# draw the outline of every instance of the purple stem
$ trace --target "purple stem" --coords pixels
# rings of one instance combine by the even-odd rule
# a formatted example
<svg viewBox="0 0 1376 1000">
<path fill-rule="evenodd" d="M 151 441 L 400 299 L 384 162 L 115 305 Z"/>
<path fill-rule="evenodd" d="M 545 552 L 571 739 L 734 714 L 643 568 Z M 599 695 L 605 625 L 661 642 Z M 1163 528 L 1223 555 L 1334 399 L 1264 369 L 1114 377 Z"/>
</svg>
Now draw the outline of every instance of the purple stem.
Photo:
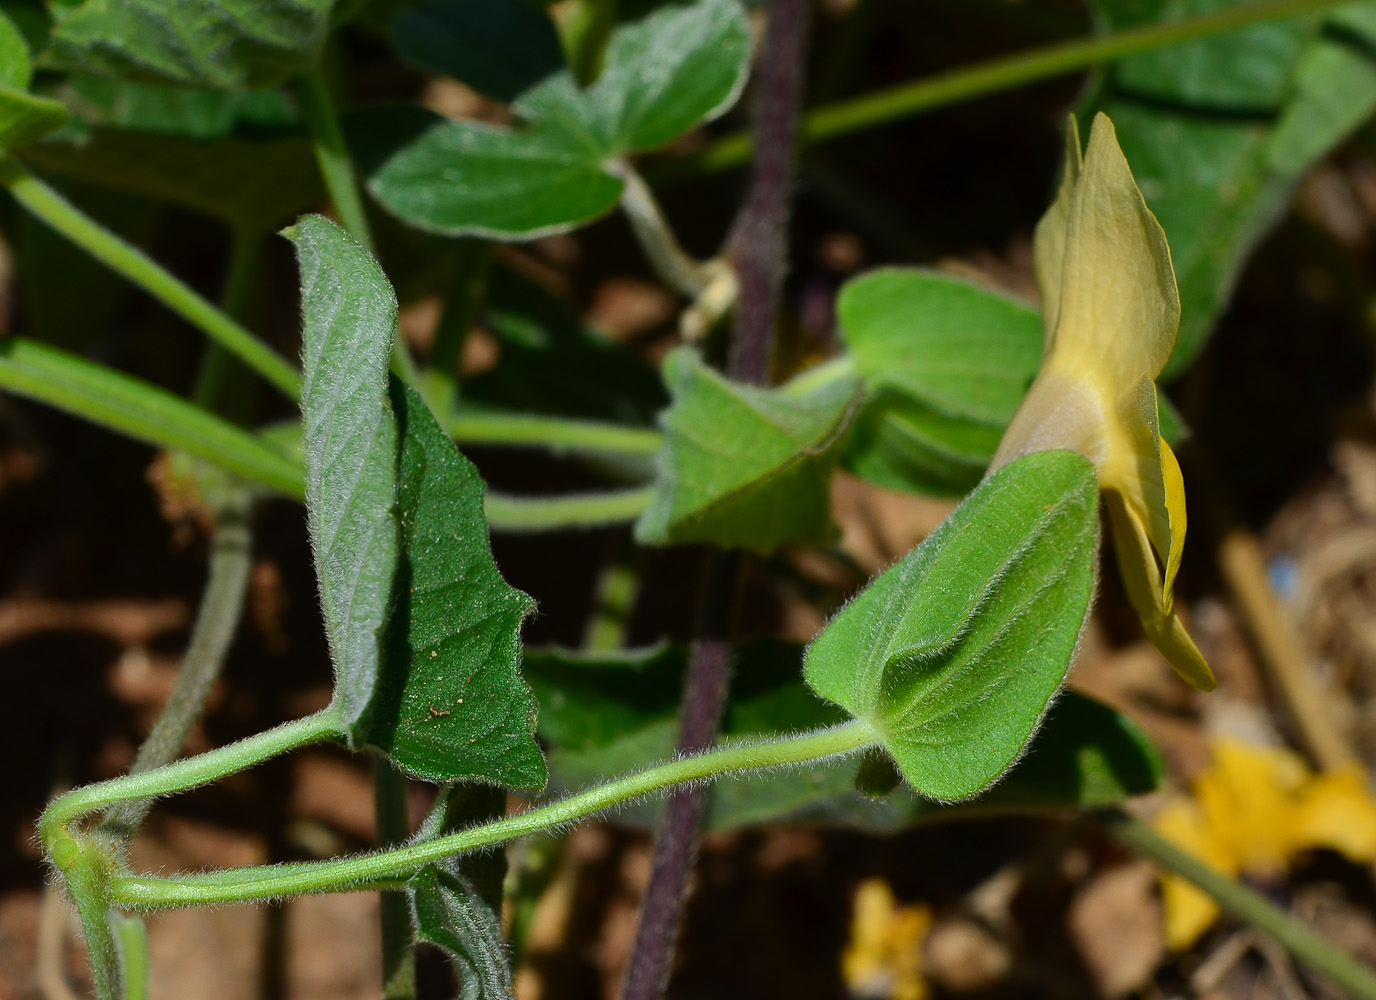
<svg viewBox="0 0 1376 1000">
<path fill-rule="evenodd" d="M 758 69 L 754 171 L 749 192 L 734 227 L 730 248 L 740 287 L 735 333 L 726 370 L 737 381 L 763 385 L 770 382 L 775 323 L 787 249 L 788 208 L 809 15 L 808 0 L 773 0 Z M 678 789 L 670 795 L 657 837 L 653 863 L 638 932 L 623 987 L 622 1000 L 657 1000 L 665 992 L 692 868 L 704 794 L 701 788 Z M 730 670 L 730 640 L 739 586 L 740 556 L 734 553 L 716 553 L 710 558 L 703 590 L 703 609 L 699 640 L 693 644 L 685 680 L 678 750 L 686 753 L 706 749 L 718 735 Z"/>
</svg>

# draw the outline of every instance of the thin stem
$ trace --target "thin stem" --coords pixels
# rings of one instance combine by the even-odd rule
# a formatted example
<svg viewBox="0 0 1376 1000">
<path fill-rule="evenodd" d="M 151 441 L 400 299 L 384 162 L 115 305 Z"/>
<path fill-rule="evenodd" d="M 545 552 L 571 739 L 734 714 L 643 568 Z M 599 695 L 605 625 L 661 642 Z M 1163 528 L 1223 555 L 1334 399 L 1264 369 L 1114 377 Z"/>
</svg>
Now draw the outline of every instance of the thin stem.
<svg viewBox="0 0 1376 1000">
<path fill-rule="evenodd" d="M 734 226 L 729 248 L 739 294 L 734 335 L 729 351 L 728 374 L 738 381 L 762 385 L 770 383 L 776 317 L 786 258 L 791 174 L 809 26 L 809 0 L 776 0 L 771 4 L 758 71 L 759 102 L 756 115 L 754 172 L 746 199 Z M 678 789 L 671 795 L 656 839 L 654 859 L 634 947 L 622 991 L 622 1000 L 658 1000 L 666 987 L 692 869 L 703 802 L 703 789 Z M 715 553 L 711 558 L 704 587 L 702 627 L 687 667 L 681 714 L 679 752 L 693 752 L 710 745 L 718 732 L 729 686 L 731 636 L 742 567 L 737 553 Z"/>
<path fill-rule="evenodd" d="M 237 230 L 232 233 L 229 265 L 220 299 L 220 308 L 229 316 L 239 322 L 247 322 L 252 306 L 263 245 L 263 235 L 253 231 Z M 208 409 L 216 410 L 230 383 L 237 383 L 236 363 L 228 352 L 217 343 L 211 342 L 207 347 L 192 395 L 193 402 Z M 235 410 L 246 410 L 234 393 Z"/>
<path fill-rule="evenodd" d="M 208 580 L 178 679 L 153 728 L 141 746 L 129 774 L 143 774 L 170 763 L 177 757 L 192 726 L 201 714 L 210 691 L 219 674 L 240 619 L 252 561 L 251 503 L 249 495 L 241 489 L 216 508 L 217 523 L 212 535 Z M 101 831 L 127 842 L 133 836 L 152 804 L 151 798 L 124 802 L 112 809 L 101 824 Z"/>
<path fill-rule="evenodd" d="M 65 862 L 82 849 L 73 842 L 70 825 L 80 817 L 121 803 L 156 797 L 195 788 L 256 765 L 292 749 L 327 740 L 343 739 L 343 726 L 337 709 L 332 705 L 324 710 L 196 756 L 179 760 L 152 771 L 126 775 L 72 790 L 54 800 L 43 813 L 39 823 L 40 838 L 59 869 L 65 869 Z M 72 845 L 53 850 L 61 840 Z"/>
<path fill-rule="evenodd" d="M 1115 811 L 1103 815 L 1104 821 L 1116 837 L 1129 847 L 1154 861 L 1162 867 L 1186 879 L 1213 898 L 1225 912 L 1271 936 L 1297 959 L 1323 975 L 1336 985 L 1363 1000 L 1376 1000 L 1376 972 L 1336 948 L 1318 934 L 1256 892 L 1218 873 L 1159 836 L 1149 825 L 1122 812 Z"/>
<path fill-rule="evenodd" d="M 388 889 L 381 892 L 381 926 L 383 993 L 384 1000 L 415 1000 L 417 993 L 415 943 L 409 906 L 405 892 L 397 889 Z M 392 847 L 405 842 L 411 834 L 407 817 L 406 779 L 382 754 L 375 754 L 373 761 L 375 811 L 379 844 L 384 847 Z"/>
<path fill-rule="evenodd" d="M 139 916 L 125 916 L 111 910 L 108 917 L 117 951 L 122 989 L 122 1000 L 148 1000 L 149 963 L 149 950 L 146 927 Z"/>
<path fill-rule="evenodd" d="M 607 454 L 646 456 L 656 454 L 663 442 L 663 434 L 657 430 L 586 421 L 512 413 L 459 412 L 442 419 L 446 432 L 459 443 L 542 448 L 556 453 Z"/>
<path fill-rule="evenodd" d="M 434 861 L 560 827 L 637 798 L 680 784 L 834 758 L 862 750 L 877 743 L 879 736 L 866 722 L 854 721 L 841 726 L 761 742 L 728 746 L 690 757 L 672 760 L 536 809 L 431 840 L 369 855 L 315 862 L 245 868 L 168 877 L 120 876 L 110 880 L 111 897 L 117 905 L 149 909 L 278 898 L 296 894 L 355 890 L 377 880 L 403 877 Z"/>
<path fill-rule="evenodd" d="M 516 497 L 488 491 L 484 505 L 488 523 L 493 531 L 520 532 L 554 531 L 575 528 L 590 528 L 632 521 L 648 508 L 655 494 L 655 487 L 601 493 L 580 494 L 552 497 Z"/>
<path fill-rule="evenodd" d="M 800 139 L 808 146 L 937 109 L 1061 75 L 1107 64 L 1129 55 L 1239 29 L 1248 25 L 1331 9 L 1348 0 L 1265 0 L 1257 3 L 1235 5 L 1196 16 L 1053 44 L 876 91 L 860 97 L 821 105 L 803 115 Z M 696 154 L 663 165 L 650 176 L 656 182 L 714 173 L 743 165 L 752 159 L 752 136 L 741 132 L 723 137 Z"/>
<path fill-rule="evenodd" d="M 25 209 L 115 271 L 135 283 L 198 328 L 295 402 L 299 394 L 299 375 L 295 368 L 267 345 L 141 251 L 96 223 L 12 158 L 0 154 L 0 182 Z"/>
<path fill-rule="evenodd" d="M 618 161 L 614 168 L 624 181 L 620 204 L 635 235 L 654 271 L 666 285 L 687 298 L 696 299 L 706 288 L 716 273 L 713 267 L 692 257 L 680 244 L 649 187 L 637 171 L 626 161 Z"/>
<path fill-rule="evenodd" d="M 493 242 L 475 239 L 460 241 L 455 269 L 428 359 L 424 383 L 436 414 L 450 414 L 459 401 L 459 374 L 464 347 L 483 300 L 494 249 Z"/>
<path fill-rule="evenodd" d="M 322 178 L 336 217 L 347 232 L 372 255 L 376 250 L 353 165 L 343 138 L 334 106 L 321 67 L 317 66 L 298 79 L 298 91 L 304 116 Z M 409 385 L 419 388 L 421 384 L 420 372 L 400 335 L 393 339 L 392 370 Z"/>
<path fill-rule="evenodd" d="M 124 1000 L 121 985 L 119 950 L 109 918 L 111 914 L 109 887 L 113 865 L 108 851 L 101 845 L 92 845 L 81 851 L 62 870 L 62 875 L 75 904 L 82 925 L 96 997 L 100 1000 Z"/>
<path fill-rule="evenodd" d="M 297 88 L 303 114 L 311 137 L 316 159 L 330 202 L 341 225 L 365 248 L 373 252 L 373 239 L 359 188 L 330 94 L 319 65 L 299 78 Z"/>
<path fill-rule="evenodd" d="M 261 437 L 148 382 L 59 349 L 20 337 L 0 337 L 0 388 L 41 401 L 160 448 L 183 451 L 297 500 L 303 495 L 303 471 L 299 460 L 291 459 Z"/>
</svg>

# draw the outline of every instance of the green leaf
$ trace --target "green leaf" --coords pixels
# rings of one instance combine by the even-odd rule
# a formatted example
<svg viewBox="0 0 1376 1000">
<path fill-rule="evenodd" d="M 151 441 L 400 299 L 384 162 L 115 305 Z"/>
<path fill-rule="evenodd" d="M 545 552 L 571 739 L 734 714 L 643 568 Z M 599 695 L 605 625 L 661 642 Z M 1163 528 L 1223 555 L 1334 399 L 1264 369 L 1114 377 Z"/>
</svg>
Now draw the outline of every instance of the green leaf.
<svg viewBox="0 0 1376 1000">
<path fill-rule="evenodd" d="M 251 130 L 257 135 L 294 126 L 299 119 L 294 104 L 282 88 L 233 92 L 197 90 L 180 87 L 138 83 L 79 74 L 68 79 L 61 93 L 76 115 L 92 125 L 206 141 L 230 137 L 239 129 Z"/>
<path fill-rule="evenodd" d="M 69 115 L 65 106 L 57 101 L 27 93 L 32 68 L 28 46 L 22 34 L 8 16 L 0 11 L 0 155 L 5 150 L 27 146 L 64 123 Z"/>
<path fill-rule="evenodd" d="M 209 142 L 121 130 L 102 129 L 77 142 L 49 141 L 28 148 L 25 161 L 42 170 L 154 201 L 174 204 L 215 217 L 233 229 L 266 233 L 320 200 L 323 190 L 310 142 L 301 138 L 243 139 L 227 138 Z"/>
<path fill-rule="evenodd" d="M 469 779 L 513 787 L 542 788 L 547 777 L 542 755 L 534 740 L 536 718 L 533 697 L 520 672 L 520 626 L 533 607 L 532 599 L 506 584 L 491 557 L 483 508 L 483 484 L 475 469 L 457 450 L 416 393 L 394 381 L 392 402 L 401 430 L 398 504 L 403 554 L 396 578 L 396 602 L 387 636 L 386 668 L 378 691 L 368 739 L 408 772 L 430 781 Z"/>
<path fill-rule="evenodd" d="M 1043 339 L 1040 312 L 1029 303 L 932 271 L 894 268 L 872 271 L 846 284 L 838 298 L 838 324 L 850 357 L 865 383 L 866 401 L 845 456 L 847 467 L 861 477 L 888 488 L 951 496 L 961 496 L 979 482 L 1004 430 L 1039 368 Z"/>
<path fill-rule="evenodd" d="M 1316 21 L 1312 18 L 1263 22 L 1220 35 L 1154 49 L 1122 60 L 1115 68 L 1115 82 L 1125 93 L 1159 102 L 1177 103 L 1233 113 L 1274 111 L 1286 97 L 1292 68 Z M 1207 13 L 1234 6 L 1236 0 L 1108 0 L 1094 5 L 1108 13 L 1116 30 Z"/>
<path fill-rule="evenodd" d="M 922 799 L 904 785 L 878 799 L 857 789 L 862 758 L 715 783 L 709 790 L 707 825 L 716 830 L 789 819 L 882 832 L 955 816 L 1012 811 L 1060 811 L 1111 805 L 1158 788 L 1163 765 L 1149 741 L 1128 718 L 1075 693 L 1066 693 L 1051 707 L 1028 752 L 999 784 L 969 802 L 945 806 Z M 524 669 L 540 702 L 540 735 L 549 747 L 552 787 L 575 791 L 673 754 L 686 653 L 681 647 L 662 646 L 610 654 L 583 654 L 554 649 L 527 650 Z M 816 699 L 799 675 L 801 646 L 763 640 L 738 649 L 722 737 L 726 740 L 750 739 L 836 724 L 846 717 L 839 709 Z M 618 821 L 647 826 L 655 823 L 659 803 L 642 803 L 617 813 Z"/>
<path fill-rule="evenodd" d="M 748 68 L 749 32 L 739 0 L 704 0 L 664 5 L 640 20 L 621 24 L 612 33 L 602 74 L 588 90 L 580 89 L 562 59 L 554 73 L 547 17 L 519 0 L 464 0 L 458 3 L 424 5 L 415 16 L 402 14 L 397 23 L 407 51 L 424 64 L 453 72 L 480 89 L 512 95 L 514 111 L 525 127 L 499 128 L 468 121 L 449 121 L 414 108 L 386 107 L 365 109 L 345 118 L 345 132 L 371 192 L 389 211 L 411 224 L 434 233 L 521 239 L 565 231 L 612 210 L 622 193 L 615 160 L 622 155 L 663 145 L 689 129 L 724 112 L 739 96 Z M 468 31 L 468 41 L 449 44 L 443 39 Z"/>
<path fill-rule="evenodd" d="M 635 537 L 644 544 L 706 543 L 767 553 L 788 541 L 826 539 L 831 533 L 829 484 L 856 404 L 856 383 L 844 377 L 806 391 L 761 388 L 734 383 L 707 367 L 692 348 L 680 348 L 664 359 L 663 374 L 674 402 L 661 419 L 667 437 L 658 457 L 658 479 L 654 502 L 636 524 Z"/>
<path fill-rule="evenodd" d="M 834 618 L 808 649 L 804 669 L 807 682 L 818 694 L 875 726 L 908 784 L 923 796 L 962 800 L 978 793 L 1002 775 L 1020 755 L 1069 668 L 1092 599 L 1098 536 L 1097 485 L 1092 465 L 1076 453 L 1057 451 L 1029 455 L 1000 469 L 971 494 L 929 539 L 880 576 Z"/>
<path fill-rule="evenodd" d="M 282 82 L 314 65 L 329 31 L 332 0 L 86 0 L 57 12 L 51 47 L 43 64 L 56 68 L 132 80 L 228 90 L 261 87 Z"/>
<path fill-rule="evenodd" d="M 399 54 L 427 71 L 448 75 L 491 97 L 509 103 L 545 79 L 566 69 L 563 51 L 552 20 L 542 8 L 526 0 L 426 0 L 403 9 L 392 24 L 392 41 Z"/>
<path fill-rule="evenodd" d="M 426 231 L 451 236 L 465 235 L 512 239 L 529 239 L 569 230 L 610 211 L 620 197 L 621 181 L 605 171 L 598 157 L 570 142 L 564 133 L 537 127 L 516 131 L 473 122 L 451 121 L 412 105 L 375 105 L 349 114 L 343 121 L 349 145 L 371 192 L 385 208 L 403 220 Z"/>
<path fill-rule="evenodd" d="M 537 121 L 566 113 L 597 138 L 609 155 L 659 148 L 695 126 L 718 116 L 736 102 L 747 77 L 750 36 L 743 9 L 737 0 L 696 0 L 685 4 L 666 3 L 641 20 L 620 25 L 612 32 L 602 72 L 589 90 L 579 93 L 569 74 L 527 94 L 516 107 Z"/>
<path fill-rule="evenodd" d="M 327 634 L 335 672 L 335 701 L 340 707 L 352 747 L 361 746 L 368 731 L 366 719 L 380 683 L 383 627 L 387 619 L 399 554 L 398 528 L 395 511 L 397 492 L 397 428 L 388 397 L 388 367 L 398 308 L 390 284 L 368 252 L 334 223 L 315 215 L 304 217 L 286 233 L 296 246 L 301 274 L 304 367 L 301 394 L 307 515 Z"/>
<path fill-rule="evenodd" d="M 837 319 L 842 338 L 868 391 L 883 388 L 895 390 L 942 414 L 986 426 L 1002 428 L 1011 420 L 1041 362 L 1043 335 L 1040 311 L 1030 303 L 936 272 L 917 269 L 888 268 L 872 271 L 845 284 L 837 299 Z"/>
<path fill-rule="evenodd" d="M 1163 377 L 1178 375 L 1202 349 L 1251 252 L 1279 220 L 1301 175 L 1376 110 L 1376 59 L 1372 57 L 1371 4 L 1354 4 L 1330 15 L 1324 32 L 1313 17 L 1255 26 L 1238 33 L 1183 45 L 1126 60 L 1109 74 L 1103 87 L 1081 110 L 1084 116 L 1101 109 L 1114 120 L 1120 141 L 1150 208 L 1158 217 L 1170 242 L 1183 306 L 1180 335 Z M 1159 17 L 1191 15 L 1220 6 L 1219 0 L 1156 0 L 1145 5 L 1135 0 L 1093 0 L 1101 30 L 1115 30 Z"/>
<path fill-rule="evenodd" d="M 451 858 L 420 870 L 407 882 L 407 894 L 418 940 L 439 947 L 449 956 L 458 980 L 460 1000 L 508 1000 L 513 995 L 509 960 L 501 923 L 502 885 L 507 865 L 505 851 L 497 849 Z M 419 842 L 502 816 L 506 797 L 500 789 L 478 786 L 444 788 L 415 838 Z"/>
</svg>

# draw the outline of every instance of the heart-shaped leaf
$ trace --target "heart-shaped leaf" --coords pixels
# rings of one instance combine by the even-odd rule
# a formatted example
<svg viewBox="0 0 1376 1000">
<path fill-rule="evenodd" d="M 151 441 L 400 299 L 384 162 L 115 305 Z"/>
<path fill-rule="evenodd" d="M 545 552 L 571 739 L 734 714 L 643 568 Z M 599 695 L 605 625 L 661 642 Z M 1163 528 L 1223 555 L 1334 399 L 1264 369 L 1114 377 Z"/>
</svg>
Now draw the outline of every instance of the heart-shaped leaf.
<svg viewBox="0 0 1376 1000">
<path fill-rule="evenodd" d="M 808 649 L 804 668 L 807 683 L 820 695 L 874 726 L 908 784 L 922 795 L 940 799 L 963 799 L 977 794 L 1001 776 L 1020 755 L 1065 676 L 1078 643 L 1093 593 L 1098 535 L 1097 485 L 1092 465 L 1077 453 L 1053 451 L 1032 454 L 1005 466 L 980 485 L 927 540 L 884 573 L 832 619 Z"/>
<path fill-rule="evenodd" d="M 658 458 L 658 479 L 654 500 L 635 526 L 636 539 L 646 544 L 706 543 L 767 553 L 786 541 L 826 539 L 830 533 L 830 481 L 858 395 L 855 380 L 843 377 L 803 392 L 790 388 L 764 389 L 732 382 L 705 365 L 694 350 L 682 347 L 664 359 L 663 374 L 674 402 L 661 418 L 666 437 Z"/>
</svg>

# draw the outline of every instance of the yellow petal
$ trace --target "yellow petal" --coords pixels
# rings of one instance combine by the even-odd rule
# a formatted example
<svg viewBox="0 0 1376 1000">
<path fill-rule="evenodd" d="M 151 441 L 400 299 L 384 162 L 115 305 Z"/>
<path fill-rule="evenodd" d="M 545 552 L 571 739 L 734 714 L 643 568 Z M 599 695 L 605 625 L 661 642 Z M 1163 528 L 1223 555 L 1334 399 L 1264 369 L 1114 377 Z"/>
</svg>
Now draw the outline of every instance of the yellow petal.
<svg viewBox="0 0 1376 1000">
<path fill-rule="evenodd" d="M 1069 199 L 1061 281 L 1052 341 L 1056 354 L 1118 387 L 1133 388 L 1143 373 L 1154 380 L 1169 359 L 1178 332 L 1180 304 L 1168 246 L 1163 230 L 1145 203 L 1117 141 L 1112 123 L 1101 113 L 1095 117 L 1083 166 Z"/>
<path fill-rule="evenodd" d="M 1220 909 L 1211 897 L 1179 876 L 1164 874 L 1161 881 L 1164 931 L 1167 945 L 1176 952 L 1188 949 L 1219 917 Z M 1234 876 L 1238 869 L 1224 847 L 1218 843 L 1204 815 L 1196 804 L 1186 799 L 1178 799 L 1166 805 L 1153 820 L 1152 825 L 1161 836 L 1222 874 Z"/>
<path fill-rule="evenodd" d="M 1175 614 L 1166 610 L 1162 602 L 1163 582 L 1160 567 L 1143 523 L 1136 512 L 1116 490 L 1106 490 L 1104 495 L 1110 516 L 1111 531 L 1121 574 L 1129 600 L 1142 623 L 1146 635 L 1182 679 L 1200 690 L 1213 691 L 1217 683 L 1206 661 Z"/>
<path fill-rule="evenodd" d="M 1073 450 L 1083 455 L 1098 468 L 1102 468 L 1111 452 L 1108 430 L 1111 418 L 1105 411 L 1105 403 L 1096 383 L 1080 378 L 1055 366 L 1044 366 L 1033 382 L 1003 436 L 989 466 L 987 476 L 1018 457 L 1042 451 L 1062 449 Z"/>
<path fill-rule="evenodd" d="M 1192 791 L 1215 837 L 1240 869 L 1259 876 L 1274 876 L 1284 871 L 1293 848 L 1295 815 L 1299 792 L 1312 775 L 1299 756 L 1284 748 L 1259 746 L 1228 738 L 1215 741 L 1212 747 L 1214 765 L 1195 780 Z"/>
<path fill-rule="evenodd" d="M 1187 523 L 1183 480 L 1178 463 L 1169 446 L 1160 435 L 1158 401 L 1154 382 L 1144 374 L 1120 398 L 1118 433 L 1110 433 L 1107 457 L 1100 467 L 1101 488 L 1119 492 L 1139 518 L 1164 569 L 1160 599 L 1163 610 L 1169 613 L 1173 606 L 1173 585 L 1181 560 Z"/>
<path fill-rule="evenodd" d="M 1058 317 L 1066 239 L 1066 230 L 1074 187 L 1079 178 L 1083 159 L 1077 120 L 1072 114 L 1067 116 L 1065 136 L 1065 153 L 1063 174 L 1057 197 L 1038 223 L 1034 238 L 1034 265 L 1042 302 L 1044 326 L 1044 351 L 1049 355 Z"/>
<path fill-rule="evenodd" d="M 1322 847 L 1338 851 L 1355 863 L 1369 863 L 1376 860 L 1376 805 L 1361 769 L 1354 765 L 1343 769 L 1327 772 L 1312 779 L 1303 790 L 1294 813 L 1291 850 Z"/>
</svg>

